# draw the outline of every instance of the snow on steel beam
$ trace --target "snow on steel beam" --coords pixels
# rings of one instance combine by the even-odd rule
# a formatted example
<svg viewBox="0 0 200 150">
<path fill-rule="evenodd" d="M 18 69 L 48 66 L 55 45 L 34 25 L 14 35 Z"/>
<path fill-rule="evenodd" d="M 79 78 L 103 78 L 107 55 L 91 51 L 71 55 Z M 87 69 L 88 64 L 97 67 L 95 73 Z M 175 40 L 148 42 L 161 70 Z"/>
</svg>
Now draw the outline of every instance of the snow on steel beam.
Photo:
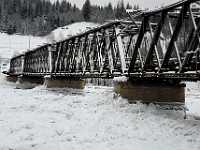
<svg viewBox="0 0 200 150">
<path fill-rule="evenodd" d="M 109 28 L 116 25 L 116 26 L 121 24 L 121 21 L 117 20 L 119 21 L 113 21 L 102 25 L 89 30 L 82 33 L 78 34 L 74 36 L 72 36 L 64 40 L 57 42 L 57 43 L 69 40 L 79 37 L 80 37 L 91 34 L 92 33 L 98 32 L 100 30 L 104 29 Z"/>
</svg>

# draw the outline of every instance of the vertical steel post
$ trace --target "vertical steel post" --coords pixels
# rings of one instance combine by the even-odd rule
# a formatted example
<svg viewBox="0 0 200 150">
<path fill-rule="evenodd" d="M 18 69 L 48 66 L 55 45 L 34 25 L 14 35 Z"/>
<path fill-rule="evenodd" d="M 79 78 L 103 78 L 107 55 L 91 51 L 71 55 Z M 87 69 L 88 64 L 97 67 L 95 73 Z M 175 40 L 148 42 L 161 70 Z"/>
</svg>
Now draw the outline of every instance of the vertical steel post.
<svg viewBox="0 0 200 150">
<path fill-rule="evenodd" d="M 25 55 L 22 55 L 21 58 L 21 74 L 25 73 L 24 72 L 24 68 L 25 60 Z"/>
<path fill-rule="evenodd" d="M 53 71 L 53 53 L 55 50 L 55 45 L 53 44 L 51 45 L 49 45 L 48 48 L 48 54 L 49 56 L 48 57 L 49 69 L 50 75 Z"/>
</svg>

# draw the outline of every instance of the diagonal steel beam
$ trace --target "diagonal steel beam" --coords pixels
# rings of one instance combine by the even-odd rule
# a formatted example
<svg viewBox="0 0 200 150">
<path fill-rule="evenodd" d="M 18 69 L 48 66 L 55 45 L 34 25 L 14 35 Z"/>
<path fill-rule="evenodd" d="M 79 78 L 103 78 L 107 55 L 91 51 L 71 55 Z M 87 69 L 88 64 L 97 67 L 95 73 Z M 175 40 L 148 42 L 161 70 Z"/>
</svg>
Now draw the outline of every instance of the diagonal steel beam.
<svg viewBox="0 0 200 150">
<path fill-rule="evenodd" d="M 81 46 L 80 47 L 81 43 L 81 38 L 76 38 L 76 40 L 74 48 L 74 55 L 72 60 L 71 71 L 72 72 L 77 72 L 75 71 L 79 68 L 75 68 L 77 67 L 78 59 L 77 59 L 79 52 L 79 50 Z"/>
<path fill-rule="evenodd" d="M 157 44 L 159 40 L 162 29 L 166 19 L 167 13 L 168 12 L 162 12 L 161 17 L 156 30 L 153 36 L 153 33 L 152 28 L 149 22 L 150 33 L 153 38 L 151 43 L 150 48 L 147 55 L 146 60 L 144 64 L 144 70 L 148 68 L 153 58 L 153 54 L 155 51 L 158 64 L 159 69 L 161 66 L 159 58 L 159 56 L 157 48 Z"/>
<path fill-rule="evenodd" d="M 192 22 L 193 26 L 195 31 L 199 30 L 198 29 L 194 16 L 192 12 L 191 6 L 190 5 L 189 11 Z M 200 43 L 200 36 L 197 32 L 197 35 L 199 43 Z"/>
<path fill-rule="evenodd" d="M 106 39 L 107 47 L 108 55 L 109 63 L 110 73 L 112 74 L 114 70 L 113 58 L 112 51 L 112 43 L 113 45 L 112 38 L 113 38 L 115 33 L 113 32 L 115 32 L 113 29 L 112 34 L 112 36 L 111 34 L 110 36 L 108 32 L 108 37 Z"/>
<path fill-rule="evenodd" d="M 182 66 L 181 58 L 180 55 L 177 43 L 177 41 L 174 41 L 174 43 L 173 41 L 174 47 L 176 54 L 179 64 L 179 68 L 183 67 Z M 173 30 L 172 25 L 168 17 L 168 23 L 170 31 L 171 37 L 173 34 Z"/>
<path fill-rule="evenodd" d="M 133 38 L 133 35 L 131 35 L 129 39 L 128 45 L 126 49 L 126 52 L 125 57 L 128 57 L 128 55 L 130 51 L 131 46 Z"/>
<path fill-rule="evenodd" d="M 123 43 L 122 38 L 120 34 L 120 30 L 116 28 L 115 29 L 116 34 L 117 38 L 116 36 L 118 45 L 119 54 L 121 65 L 122 74 L 123 74 L 127 71 L 125 57 L 125 52 Z"/>
<path fill-rule="evenodd" d="M 200 31 L 200 25 L 197 29 L 197 31 L 195 31 L 195 35 L 192 39 L 190 43 L 190 47 L 189 45 L 188 50 L 186 54 L 185 59 L 184 58 L 182 69 L 181 67 L 180 72 L 184 72 L 186 70 L 184 69 L 188 64 L 189 66 L 189 64 L 191 61 L 194 55 L 195 51 L 198 47 L 199 46 L 198 35 Z"/>
<path fill-rule="evenodd" d="M 183 62 L 183 63 L 182 67 L 181 67 L 179 72 L 183 72 L 186 70 L 184 69 L 192 59 L 194 55 L 194 52 L 197 48 L 200 43 L 200 38 L 199 34 L 200 30 L 200 26 L 198 26 L 196 21 L 195 20 L 192 10 L 191 6 L 190 5 L 189 11 L 190 17 L 192 22 L 193 28 L 191 32 L 187 42 L 189 46 L 185 48 L 185 50 L 187 53 Z M 199 21 L 198 22 L 199 24 Z"/>
<path fill-rule="evenodd" d="M 145 33 L 147 29 L 149 17 L 144 17 L 142 23 L 142 25 L 141 25 L 137 41 L 136 42 L 135 47 L 134 49 L 132 58 L 128 72 L 129 73 L 133 72 L 135 66 L 136 58 L 137 60 L 138 51 L 140 47 Z"/>
<path fill-rule="evenodd" d="M 63 43 L 65 42 L 61 42 L 56 44 L 57 50 L 56 49 L 57 53 L 57 57 L 55 63 L 55 70 L 53 71 L 57 72 L 59 65 L 59 63 L 62 51 L 63 51 Z"/>
<path fill-rule="evenodd" d="M 183 24 L 183 19 L 185 15 L 186 15 L 189 8 L 189 3 L 184 3 L 184 5 L 182 6 L 180 14 L 174 30 L 173 33 L 173 34 L 170 41 L 167 51 L 164 58 L 163 63 L 161 67 L 161 68 L 165 68 L 168 64 L 170 58 L 173 51 L 174 43 L 177 39 L 181 30 L 181 28 Z M 180 57 L 179 52 L 178 55 L 177 53 L 178 57 Z M 182 62 L 178 62 L 180 63 Z M 180 65 L 182 64 L 178 64 Z"/>
</svg>

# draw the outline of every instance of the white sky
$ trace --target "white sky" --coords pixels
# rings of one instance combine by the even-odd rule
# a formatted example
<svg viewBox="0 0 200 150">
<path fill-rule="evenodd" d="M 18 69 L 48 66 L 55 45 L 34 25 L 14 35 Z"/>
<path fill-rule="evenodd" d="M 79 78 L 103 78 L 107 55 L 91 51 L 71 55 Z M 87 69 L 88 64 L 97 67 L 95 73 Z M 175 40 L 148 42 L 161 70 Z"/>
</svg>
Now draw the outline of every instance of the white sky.
<svg viewBox="0 0 200 150">
<path fill-rule="evenodd" d="M 179 1 L 177 0 L 124 0 L 125 3 L 129 2 L 131 4 L 139 4 L 141 8 L 148 8 L 152 9 L 153 8 L 162 6 L 170 4 Z M 110 1 L 111 3 L 116 5 L 120 0 L 91 0 L 89 1 L 93 4 L 103 5 L 107 5 Z M 86 0 L 65 0 L 71 2 L 71 3 L 75 3 L 78 7 L 82 7 L 82 6 L 85 1 Z M 50 0 L 53 1 L 57 1 L 55 0 Z M 59 0 L 61 1 L 63 0 Z"/>
</svg>

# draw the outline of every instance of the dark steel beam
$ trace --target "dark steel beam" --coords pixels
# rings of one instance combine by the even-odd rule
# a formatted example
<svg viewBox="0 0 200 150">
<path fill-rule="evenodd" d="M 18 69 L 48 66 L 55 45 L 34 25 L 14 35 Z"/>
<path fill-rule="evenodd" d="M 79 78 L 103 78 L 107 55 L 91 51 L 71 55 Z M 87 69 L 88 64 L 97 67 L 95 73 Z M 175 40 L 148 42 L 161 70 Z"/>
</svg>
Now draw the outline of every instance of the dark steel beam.
<svg viewBox="0 0 200 150">
<path fill-rule="evenodd" d="M 133 53 L 132 59 L 130 65 L 128 73 L 129 71 L 129 73 L 133 72 L 135 65 L 135 63 L 137 58 L 138 52 L 142 42 L 144 35 L 147 30 L 148 22 L 149 18 L 148 17 L 144 17 L 142 23 L 141 28 L 140 26 L 140 31 L 138 36 L 137 41 L 135 45 L 135 47 Z"/>
<path fill-rule="evenodd" d="M 190 3 L 184 3 L 184 5 L 182 7 L 179 17 L 177 22 L 172 36 L 168 47 L 167 50 L 167 51 L 164 58 L 163 63 L 161 67 L 162 68 L 168 67 L 167 66 L 172 53 L 174 46 L 175 46 L 174 43 L 177 39 L 181 30 L 182 24 L 183 26 L 183 20 L 184 22 L 183 18 L 186 14 L 188 10 L 190 5 L 188 4 Z M 178 53 L 177 55 L 179 55 Z"/>
<path fill-rule="evenodd" d="M 157 53 L 157 52 L 154 51 L 156 51 L 158 50 L 156 49 L 155 48 L 159 40 L 162 29 L 165 22 L 166 16 L 167 16 L 167 12 L 162 12 L 162 14 L 156 30 L 154 34 L 154 36 L 151 43 L 150 48 L 147 55 L 146 60 L 144 64 L 144 70 L 150 67 L 151 65 L 151 63 L 153 59 L 153 54 L 154 52 Z M 158 64 L 160 64 L 159 59 L 160 58 L 157 58 Z M 158 67 L 160 67 L 159 65 Z"/>
</svg>

